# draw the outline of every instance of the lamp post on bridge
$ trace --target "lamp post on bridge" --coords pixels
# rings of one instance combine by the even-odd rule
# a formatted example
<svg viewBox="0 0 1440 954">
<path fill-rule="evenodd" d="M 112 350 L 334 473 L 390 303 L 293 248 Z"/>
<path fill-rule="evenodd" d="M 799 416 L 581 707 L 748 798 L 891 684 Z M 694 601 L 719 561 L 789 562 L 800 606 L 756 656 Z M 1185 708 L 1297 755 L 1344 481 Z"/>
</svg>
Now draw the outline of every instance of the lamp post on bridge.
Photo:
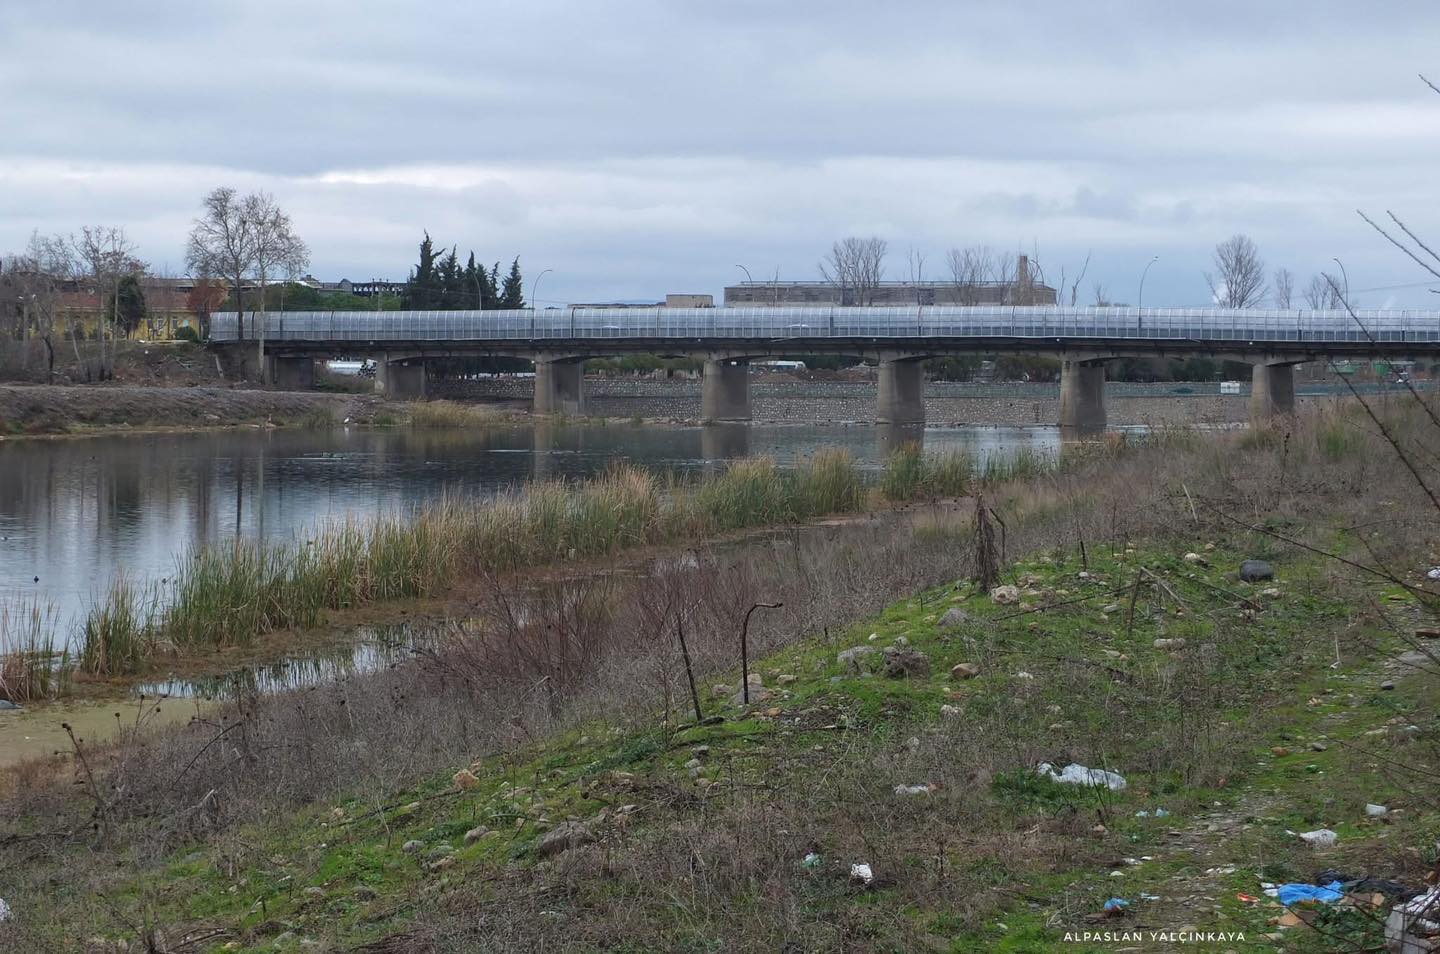
<svg viewBox="0 0 1440 954">
<path fill-rule="evenodd" d="M 532 312 L 538 309 L 538 300 L 536 296 L 539 284 L 545 275 L 553 271 L 553 269 L 547 268 L 537 275 L 532 282 L 531 299 Z"/>
<path fill-rule="evenodd" d="M 1142 271 L 1140 279 L 1137 300 L 1137 336 L 1143 329 L 1143 290 L 1146 277 L 1150 268 L 1158 259 L 1158 255 L 1153 257 L 1146 265 Z"/>
<path fill-rule="evenodd" d="M 753 285 L 754 283 L 753 279 L 747 268 L 743 265 L 738 264 L 734 266 L 741 270 L 746 276 L 747 283 Z"/>
<path fill-rule="evenodd" d="M 1349 308 L 1349 291 L 1348 274 L 1343 263 L 1337 257 L 1332 259 L 1341 269 L 1344 288 L 1344 304 Z"/>
</svg>

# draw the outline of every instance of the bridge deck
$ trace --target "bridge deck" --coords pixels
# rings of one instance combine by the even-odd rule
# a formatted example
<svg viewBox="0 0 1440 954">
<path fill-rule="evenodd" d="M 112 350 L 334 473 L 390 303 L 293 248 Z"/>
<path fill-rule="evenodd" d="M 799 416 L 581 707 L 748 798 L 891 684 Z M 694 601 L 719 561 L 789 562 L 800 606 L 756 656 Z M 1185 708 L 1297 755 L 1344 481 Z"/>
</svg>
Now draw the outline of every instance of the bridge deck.
<svg viewBox="0 0 1440 954">
<path fill-rule="evenodd" d="M 1409 344 L 1426 351 L 1440 350 L 1440 311 L 1289 311 L 1225 309 L 1006 307 L 930 307 L 557 309 L 506 311 L 347 311 L 271 313 L 265 320 L 266 343 L 322 346 L 359 343 L 390 343 L 544 348 L 552 344 L 600 346 L 687 343 L 695 349 L 762 342 L 827 350 L 866 342 L 870 347 L 1001 346 L 1006 342 L 1063 342 L 1111 346 L 1174 346 L 1236 350 L 1301 343 L 1305 351 L 1399 350 Z M 255 339 L 257 314 L 246 312 L 243 337 L 234 311 L 213 314 L 211 340 L 221 342 Z"/>
</svg>

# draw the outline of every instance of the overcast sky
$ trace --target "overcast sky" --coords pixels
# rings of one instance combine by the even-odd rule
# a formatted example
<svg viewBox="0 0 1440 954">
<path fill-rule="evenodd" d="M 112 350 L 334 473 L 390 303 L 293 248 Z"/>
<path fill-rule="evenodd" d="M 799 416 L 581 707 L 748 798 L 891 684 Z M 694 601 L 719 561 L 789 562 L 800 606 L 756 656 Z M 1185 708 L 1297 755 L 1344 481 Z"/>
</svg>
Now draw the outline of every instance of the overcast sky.
<svg viewBox="0 0 1440 954">
<path fill-rule="evenodd" d="M 1270 266 L 1294 270 L 1299 284 L 1340 257 L 1364 306 L 1434 306 L 1437 297 L 1417 286 L 1426 276 L 1355 216 L 1389 210 L 1440 242 L 1440 100 L 1415 74 L 1440 79 L 1440 4 L 1429 2 L 1061 2 L 662 0 L 449 2 L 0 0 L 0 251 L 19 249 L 32 231 L 70 231 L 87 224 L 123 224 L 151 264 L 183 273 L 183 241 L 204 193 L 218 185 L 269 190 L 291 212 L 322 279 L 405 278 L 422 231 L 492 261 L 519 255 L 528 277 L 550 268 L 539 289 L 540 302 L 659 298 L 667 292 L 716 292 L 744 275 L 815 278 L 817 259 L 837 236 L 878 234 L 890 242 L 887 278 L 905 278 L 910 247 L 927 254 L 926 277 L 942 276 L 946 249 L 979 243 L 1036 254 L 1052 285 L 1094 253 L 1080 300 L 1100 281 L 1112 299 L 1134 303 L 1141 269 L 1159 255 L 1146 281 L 1145 304 L 1205 304 L 1209 250 L 1235 231 L 1252 235 Z"/>
</svg>

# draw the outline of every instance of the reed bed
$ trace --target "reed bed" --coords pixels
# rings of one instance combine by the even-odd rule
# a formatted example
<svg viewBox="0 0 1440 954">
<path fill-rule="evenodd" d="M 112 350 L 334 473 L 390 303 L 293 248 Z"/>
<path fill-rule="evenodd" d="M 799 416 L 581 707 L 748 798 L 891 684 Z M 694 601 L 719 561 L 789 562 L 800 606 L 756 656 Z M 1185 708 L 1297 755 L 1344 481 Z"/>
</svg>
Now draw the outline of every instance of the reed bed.
<svg viewBox="0 0 1440 954">
<path fill-rule="evenodd" d="M 155 589 L 151 586 L 142 594 L 128 578 L 122 576 L 114 582 L 105 598 L 92 607 L 83 624 L 79 665 L 82 671 L 97 675 L 119 675 L 139 672 L 154 653 L 153 639 L 149 619 L 154 607 Z M 149 610 L 144 604 L 149 597 Z"/>
<path fill-rule="evenodd" d="M 409 426 L 416 428 L 460 428 L 489 425 L 506 416 L 503 412 L 490 408 L 444 400 L 424 402 L 413 402 L 409 407 Z"/>
<path fill-rule="evenodd" d="M 880 483 L 880 491 L 886 499 L 897 502 L 920 499 L 966 495 L 974 490 L 977 479 L 977 470 L 973 458 L 966 452 L 959 450 L 926 454 L 918 444 L 907 443 L 895 451 L 888 460 Z"/>
<path fill-rule="evenodd" d="M 616 553 L 634 547 L 860 510 L 869 491 L 855 462 L 844 452 L 826 451 L 788 471 L 766 458 L 739 460 L 720 475 L 697 481 L 666 479 L 631 465 L 618 465 L 592 481 L 578 484 L 539 482 L 480 503 L 449 498 L 403 513 L 386 515 L 367 523 L 347 522 L 324 527 L 311 539 L 289 544 L 243 541 L 198 549 L 182 559 L 168 588 L 145 595 L 123 579 L 90 611 L 80 635 L 82 669 L 94 675 L 115 675 L 139 671 L 148 657 L 163 648 L 195 650 L 243 645 L 260 635 L 282 629 L 318 625 L 326 611 L 434 595 L 469 577 Z"/>
<path fill-rule="evenodd" d="M 56 612 L 53 605 L 34 598 L 27 597 L 0 607 L 0 699 L 18 704 L 56 697 L 67 689 L 72 666 L 68 653 L 56 648 Z"/>
</svg>

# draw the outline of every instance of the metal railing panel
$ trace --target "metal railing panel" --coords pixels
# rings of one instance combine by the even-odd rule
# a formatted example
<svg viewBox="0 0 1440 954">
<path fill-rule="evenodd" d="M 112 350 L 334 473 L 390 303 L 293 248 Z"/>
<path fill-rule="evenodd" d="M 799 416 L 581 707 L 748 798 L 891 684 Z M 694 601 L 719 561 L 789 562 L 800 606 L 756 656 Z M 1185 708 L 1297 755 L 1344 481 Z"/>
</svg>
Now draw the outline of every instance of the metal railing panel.
<svg viewBox="0 0 1440 954">
<path fill-rule="evenodd" d="M 1177 340 L 1196 344 L 1237 342 L 1274 343 L 1440 342 L 1440 312 L 1363 310 L 1358 312 L 1289 310 L 1085 308 L 993 306 L 745 307 L 712 309 L 563 309 L 496 311 L 284 312 L 267 316 L 266 340 L 312 343 L 358 343 L 619 341 L 670 340 L 725 341 L 854 339 L 905 342 L 930 339 L 998 338 L 1127 341 Z M 259 317 L 247 312 L 242 337 L 235 312 L 219 312 L 211 316 L 211 339 L 217 341 L 255 340 Z"/>
</svg>

